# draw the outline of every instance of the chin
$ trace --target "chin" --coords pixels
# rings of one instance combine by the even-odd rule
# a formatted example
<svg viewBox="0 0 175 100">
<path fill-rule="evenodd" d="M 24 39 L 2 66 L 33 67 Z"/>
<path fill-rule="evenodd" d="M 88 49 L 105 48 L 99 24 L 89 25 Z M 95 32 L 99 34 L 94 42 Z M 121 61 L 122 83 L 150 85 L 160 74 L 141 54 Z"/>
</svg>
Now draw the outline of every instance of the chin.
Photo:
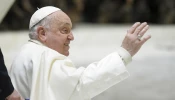
<svg viewBox="0 0 175 100">
<path fill-rule="evenodd" d="M 69 56 L 69 52 L 67 52 L 62 55 Z"/>
</svg>

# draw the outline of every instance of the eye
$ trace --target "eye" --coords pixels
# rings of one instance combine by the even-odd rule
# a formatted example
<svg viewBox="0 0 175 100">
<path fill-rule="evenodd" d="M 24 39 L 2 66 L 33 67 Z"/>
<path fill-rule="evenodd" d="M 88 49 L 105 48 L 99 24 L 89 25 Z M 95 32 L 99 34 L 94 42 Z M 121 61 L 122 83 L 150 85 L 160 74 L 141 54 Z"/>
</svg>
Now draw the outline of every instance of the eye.
<svg viewBox="0 0 175 100">
<path fill-rule="evenodd" d="M 68 30 L 66 29 L 62 30 L 65 32 L 63 33 L 68 33 Z"/>
<path fill-rule="evenodd" d="M 63 34 L 68 34 L 69 33 L 69 29 L 65 28 L 63 28 L 62 31 Z"/>
</svg>

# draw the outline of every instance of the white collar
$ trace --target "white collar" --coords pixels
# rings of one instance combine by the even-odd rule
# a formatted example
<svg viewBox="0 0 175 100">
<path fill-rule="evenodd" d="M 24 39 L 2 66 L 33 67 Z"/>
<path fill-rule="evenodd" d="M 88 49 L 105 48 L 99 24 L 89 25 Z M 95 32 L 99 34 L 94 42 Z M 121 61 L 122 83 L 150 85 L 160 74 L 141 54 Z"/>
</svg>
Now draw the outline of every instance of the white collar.
<svg viewBox="0 0 175 100">
<path fill-rule="evenodd" d="M 40 41 L 32 39 L 31 39 L 27 41 L 32 42 L 33 42 L 33 43 L 45 46 L 45 45 L 40 42 Z"/>
</svg>

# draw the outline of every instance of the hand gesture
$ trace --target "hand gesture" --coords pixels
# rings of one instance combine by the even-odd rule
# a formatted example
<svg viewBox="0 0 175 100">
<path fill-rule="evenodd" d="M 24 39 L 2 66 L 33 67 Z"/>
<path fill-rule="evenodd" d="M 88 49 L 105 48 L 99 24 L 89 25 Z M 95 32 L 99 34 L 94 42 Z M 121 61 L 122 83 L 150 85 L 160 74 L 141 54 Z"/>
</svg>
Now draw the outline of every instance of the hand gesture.
<svg viewBox="0 0 175 100">
<path fill-rule="evenodd" d="M 125 49 L 130 53 L 132 57 L 138 52 L 141 47 L 147 40 L 151 38 L 151 36 L 149 35 L 143 38 L 141 38 L 146 32 L 149 28 L 149 26 L 145 21 L 144 23 L 136 22 L 127 32 L 127 34 L 124 39 L 121 46 Z"/>
</svg>

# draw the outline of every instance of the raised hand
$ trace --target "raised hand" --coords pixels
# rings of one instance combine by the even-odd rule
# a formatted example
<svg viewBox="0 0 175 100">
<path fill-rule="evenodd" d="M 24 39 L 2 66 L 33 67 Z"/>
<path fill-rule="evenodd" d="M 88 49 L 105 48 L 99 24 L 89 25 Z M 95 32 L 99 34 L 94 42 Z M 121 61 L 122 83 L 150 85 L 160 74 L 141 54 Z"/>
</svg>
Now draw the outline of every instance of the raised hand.
<svg viewBox="0 0 175 100">
<path fill-rule="evenodd" d="M 141 47 L 147 40 L 151 38 L 151 35 L 147 35 L 146 37 L 142 38 L 142 37 L 146 32 L 149 28 L 149 26 L 145 21 L 144 23 L 136 22 L 127 32 L 127 33 L 123 41 L 121 46 L 125 49 L 130 53 L 132 57 L 138 52 Z"/>
</svg>

